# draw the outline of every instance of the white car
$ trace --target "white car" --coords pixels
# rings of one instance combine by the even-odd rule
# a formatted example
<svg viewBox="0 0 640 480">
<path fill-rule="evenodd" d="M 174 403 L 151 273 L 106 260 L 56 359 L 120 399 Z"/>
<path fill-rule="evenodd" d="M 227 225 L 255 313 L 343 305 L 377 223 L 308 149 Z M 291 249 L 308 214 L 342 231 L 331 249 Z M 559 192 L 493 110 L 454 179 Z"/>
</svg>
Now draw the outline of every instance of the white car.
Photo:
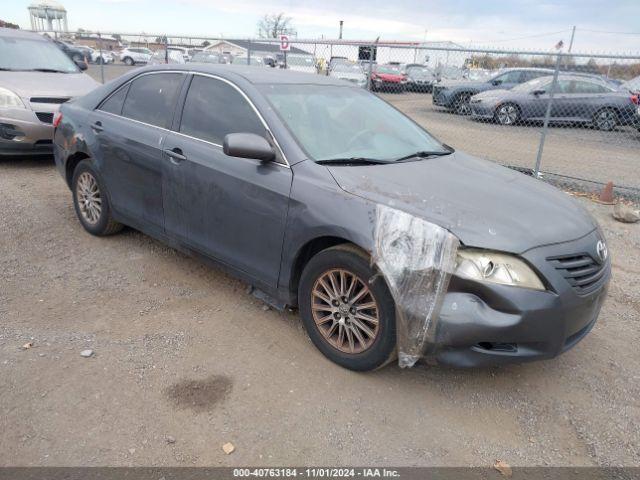
<svg viewBox="0 0 640 480">
<path fill-rule="evenodd" d="M 188 48 L 173 46 L 168 46 L 166 50 L 178 52 L 182 55 L 185 62 L 189 62 L 191 58 L 191 55 Z"/>
<path fill-rule="evenodd" d="M 316 65 L 315 58 L 309 55 L 287 55 L 286 60 L 286 68 L 293 71 L 297 71 L 309 73 L 316 73 Z"/>
<path fill-rule="evenodd" d="M 120 60 L 127 65 L 131 66 L 139 63 L 144 64 L 148 63 L 153 55 L 153 53 L 150 49 L 141 47 L 132 47 L 123 49 L 120 54 Z"/>
<path fill-rule="evenodd" d="M 186 61 L 182 53 L 176 50 L 168 49 L 167 51 L 163 50 L 159 50 L 155 52 L 149 62 L 150 65 L 170 64 L 185 64 Z"/>
</svg>

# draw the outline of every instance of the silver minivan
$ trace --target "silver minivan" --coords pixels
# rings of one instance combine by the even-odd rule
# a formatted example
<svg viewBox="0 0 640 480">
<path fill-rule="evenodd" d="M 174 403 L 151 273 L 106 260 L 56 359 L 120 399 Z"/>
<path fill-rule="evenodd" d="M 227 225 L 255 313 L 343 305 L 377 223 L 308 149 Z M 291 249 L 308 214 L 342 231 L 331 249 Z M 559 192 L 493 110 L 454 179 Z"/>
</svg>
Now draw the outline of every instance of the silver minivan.
<svg viewBox="0 0 640 480">
<path fill-rule="evenodd" d="M 19 155 L 52 154 L 53 124 L 54 116 L 60 105 L 78 96 L 84 95 L 99 85 L 96 81 L 81 71 L 87 67 L 84 62 L 76 64 L 70 59 L 49 39 L 34 33 L 0 27 L 0 155 Z"/>
</svg>

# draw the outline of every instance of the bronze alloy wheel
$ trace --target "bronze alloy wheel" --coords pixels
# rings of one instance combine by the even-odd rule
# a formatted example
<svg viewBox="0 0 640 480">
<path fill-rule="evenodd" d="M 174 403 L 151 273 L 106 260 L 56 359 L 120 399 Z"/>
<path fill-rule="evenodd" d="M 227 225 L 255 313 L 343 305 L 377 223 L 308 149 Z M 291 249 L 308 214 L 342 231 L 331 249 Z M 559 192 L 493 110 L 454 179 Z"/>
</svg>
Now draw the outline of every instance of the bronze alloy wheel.
<svg viewBox="0 0 640 480">
<path fill-rule="evenodd" d="M 317 328 L 326 342 L 339 351 L 350 354 L 362 353 L 371 347 L 379 334 L 379 312 L 378 303 L 366 283 L 353 273 L 344 269 L 333 269 L 327 271 L 318 277 L 313 286 L 311 294 L 311 307 L 313 319 Z"/>
</svg>

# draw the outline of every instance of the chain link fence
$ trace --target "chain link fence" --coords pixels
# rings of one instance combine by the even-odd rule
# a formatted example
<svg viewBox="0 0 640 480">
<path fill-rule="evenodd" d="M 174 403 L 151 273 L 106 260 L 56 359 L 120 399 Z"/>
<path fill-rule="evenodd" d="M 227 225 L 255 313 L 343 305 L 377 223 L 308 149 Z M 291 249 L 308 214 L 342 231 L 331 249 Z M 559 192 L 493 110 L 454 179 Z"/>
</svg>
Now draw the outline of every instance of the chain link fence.
<svg viewBox="0 0 640 480">
<path fill-rule="evenodd" d="M 289 51 L 281 51 L 279 41 L 264 39 L 231 39 L 135 34 L 91 34 L 76 32 L 65 37 L 73 46 L 93 49 L 86 58 L 94 63 L 88 71 L 102 82 L 113 79 L 131 68 L 146 63 L 177 63 L 196 62 L 241 64 L 264 68 L 277 68 L 338 78 L 378 94 L 443 141 L 453 147 L 545 179 L 568 188 L 598 192 L 608 182 L 612 181 L 619 196 L 640 200 L 640 55 L 595 54 L 465 48 L 450 42 L 407 43 L 403 42 L 365 42 L 292 39 Z"/>
</svg>

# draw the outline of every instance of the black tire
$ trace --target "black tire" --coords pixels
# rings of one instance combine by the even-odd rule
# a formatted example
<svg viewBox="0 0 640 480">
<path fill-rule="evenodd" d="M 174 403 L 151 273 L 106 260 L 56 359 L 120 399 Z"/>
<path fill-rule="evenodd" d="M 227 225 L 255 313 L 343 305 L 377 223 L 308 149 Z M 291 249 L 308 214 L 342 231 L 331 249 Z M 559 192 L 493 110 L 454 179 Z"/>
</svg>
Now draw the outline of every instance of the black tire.
<svg viewBox="0 0 640 480">
<path fill-rule="evenodd" d="M 514 125 L 520 121 L 521 113 L 519 106 L 513 103 L 508 102 L 497 106 L 495 110 L 494 117 L 495 121 L 501 125 Z"/>
<path fill-rule="evenodd" d="M 313 343 L 328 359 L 345 368 L 356 371 L 368 371 L 382 367 L 395 358 L 396 349 L 395 304 L 382 275 L 371 266 L 369 255 L 351 244 L 343 244 L 322 251 L 314 256 L 306 265 L 301 277 L 298 293 L 299 308 L 303 323 L 308 334 Z M 329 271 L 339 269 L 349 272 L 368 287 L 372 299 L 377 305 L 377 332 L 369 346 L 359 353 L 342 352 L 328 340 L 317 325 L 312 312 L 313 290 L 318 280 Z M 345 322 L 350 322 L 349 318 L 345 317 Z"/>
<path fill-rule="evenodd" d="M 456 114 L 466 116 L 471 114 L 470 102 L 471 94 L 469 93 L 460 93 L 455 99 L 453 103 L 453 109 Z"/>
<path fill-rule="evenodd" d="M 125 57 L 123 60 L 124 63 L 128 66 L 133 66 L 135 62 L 134 61 L 131 57 Z"/>
<path fill-rule="evenodd" d="M 604 131 L 612 131 L 620 124 L 619 118 L 617 112 L 613 109 L 609 108 L 605 108 L 600 110 L 594 115 L 593 119 L 593 123 L 595 127 L 599 130 Z"/>
<path fill-rule="evenodd" d="M 87 159 L 80 162 L 76 167 L 73 174 L 71 185 L 74 208 L 77 216 L 81 224 L 86 231 L 93 235 L 100 236 L 106 236 L 114 234 L 122 230 L 123 225 L 113 219 L 107 192 L 105 187 L 90 159 Z M 100 212 L 95 216 L 95 220 L 91 221 L 90 214 L 86 213 L 89 208 L 81 206 L 82 187 L 79 183 L 84 182 L 91 177 L 95 182 L 98 196 L 100 200 Z"/>
</svg>

